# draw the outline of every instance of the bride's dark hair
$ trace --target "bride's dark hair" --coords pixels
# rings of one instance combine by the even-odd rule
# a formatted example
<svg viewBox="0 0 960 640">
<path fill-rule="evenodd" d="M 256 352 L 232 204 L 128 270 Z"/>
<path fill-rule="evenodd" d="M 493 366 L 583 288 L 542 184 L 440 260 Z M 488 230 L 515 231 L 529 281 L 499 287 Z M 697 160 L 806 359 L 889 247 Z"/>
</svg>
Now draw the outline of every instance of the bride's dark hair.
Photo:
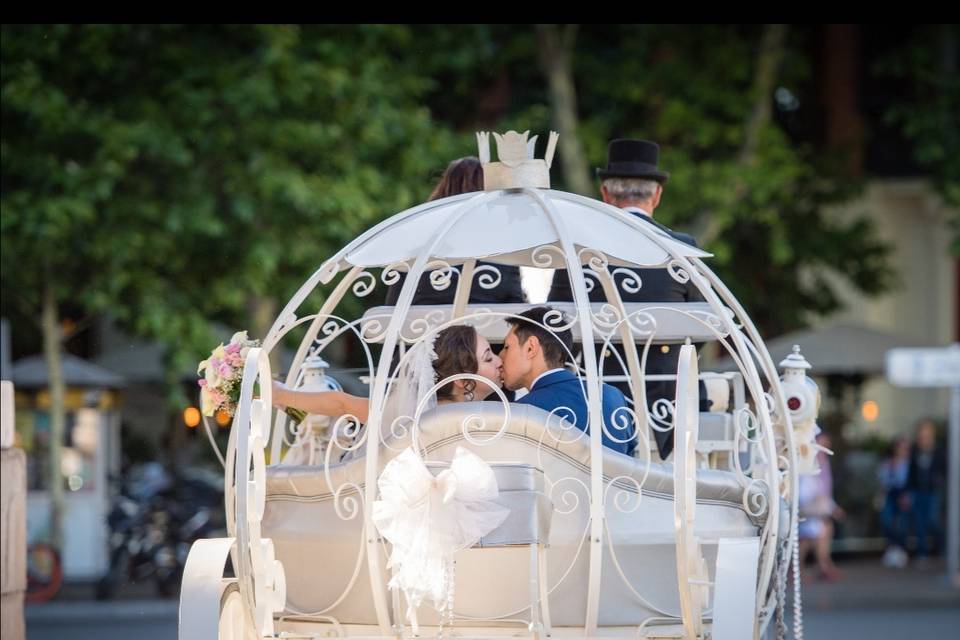
<svg viewBox="0 0 960 640">
<path fill-rule="evenodd" d="M 453 325 L 438 332 L 434 346 L 437 357 L 434 363 L 435 383 L 450 376 L 463 373 L 474 373 L 478 372 L 479 364 L 476 356 L 477 342 L 477 332 L 474 327 L 465 325 Z M 455 384 L 451 382 L 438 389 L 437 394 L 438 400 L 452 400 Z M 464 380 L 464 393 L 470 396 L 476 388 L 476 380 Z"/>
</svg>

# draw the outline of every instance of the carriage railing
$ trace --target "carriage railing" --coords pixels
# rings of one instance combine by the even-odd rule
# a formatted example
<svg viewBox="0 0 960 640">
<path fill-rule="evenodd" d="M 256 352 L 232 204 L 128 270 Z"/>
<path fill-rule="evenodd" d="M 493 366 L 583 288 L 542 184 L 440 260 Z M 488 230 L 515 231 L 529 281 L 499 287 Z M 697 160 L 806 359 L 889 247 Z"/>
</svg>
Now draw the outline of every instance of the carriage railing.
<svg viewBox="0 0 960 640">
<path fill-rule="evenodd" d="M 738 414 L 735 425 L 736 437 L 746 438 L 762 463 L 754 468 L 750 479 L 739 466 L 739 456 L 733 456 L 735 473 L 746 482 L 764 481 L 774 495 L 783 494 L 791 508 L 790 526 L 796 521 L 795 451 L 789 414 L 776 371 L 753 325 L 731 293 L 698 258 L 677 254 L 665 267 L 677 281 L 691 281 L 706 298 L 707 312 L 686 314 L 686 319 L 700 324 L 708 338 L 711 333 L 743 373 L 748 400 Z M 556 243 L 533 248 L 531 266 L 569 269 L 578 309 L 584 312 L 577 326 L 583 333 L 582 340 L 593 343 L 597 334 L 609 342 L 635 342 L 630 318 L 650 317 L 650 313 L 633 313 L 620 299 L 618 288 L 608 270 L 619 264 L 594 250 L 576 250 L 551 199 L 570 201 L 621 221 L 622 213 L 601 203 L 570 194 L 523 189 L 521 194 L 532 199 L 554 226 L 560 238 Z M 289 380 L 294 379 L 300 364 L 311 351 L 322 349 L 330 335 L 319 335 L 334 323 L 336 305 L 351 290 L 360 298 L 369 294 L 379 279 L 361 266 L 351 266 L 347 257 L 366 240 L 362 238 L 326 263 L 295 295 L 271 330 L 265 343 L 270 349 L 294 326 L 311 323 L 295 359 Z M 489 193 L 463 199 L 418 258 L 403 263 L 411 273 L 396 308 L 390 311 L 382 339 L 388 359 L 402 343 L 402 319 L 409 311 L 416 279 L 438 261 L 448 274 L 450 265 L 430 257 L 445 233 L 474 207 L 496 196 Z M 762 533 L 762 558 L 758 594 L 760 602 L 773 602 L 774 591 L 769 578 L 775 562 L 779 576 L 785 576 L 785 566 L 776 560 L 792 544 L 773 517 Z M 375 366 L 368 346 L 376 341 L 360 323 L 336 318 L 341 330 L 353 332 L 364 344 L 374 382 L 372 395 L 375 417 L 390 374 Z M 591 530 L 589 591 L 587 632 L 595 631 L 602 526 L 598 517 Z M 344 274 L 317 314 L 298 319 L 294 313 L 317 283 L 330 284 L 342 270 Z M 643 398 L 643 369 L 639 353 L 626 349 L 633 398 Z M 598 396 L 602 366 L 598 367 L 592 350 L 584 350 L 584 362 L 591 399 Z M 590 273 L 590 279 L 601 284 L 610 303 L 595 311 L 586 298 L 584 277 Z M 462 277 L 457 289 L 451 320 L 465 315 L 470 306 L 465 304 L 474 278 Z M 638 231 L 669 254 L 675 253 L 668 239 L 650 231 L 643 223 L 624 219 L 621 223 Z M 271 459 L 277 459 L 282 442 L 276 429 L 285 427 L 285 418 L 277 416 L 271 441 Z M 597 469 L 591 475 L 591 500 L 599 506 L 604 485 Z M 641 425 L 648 422 L 646 402 L 637 402 Z M 596 399 L 590 403 L 592 421 L 601 420 Z M 594 458 L 600 454 L 599 435 L 590 438 Z M 397 266 L 389 265 L 383 270 L 383 283 L 389 284 L 387 277 Z M 373 472 L 377 468 L 375 448 L 367 469 Z M 643 349 L 647 351 L 654 342 L 650 330 Z M 698 332 L 685 329 L 682 336 L 695 336 Z M 559 256 L 559 261 L 546 255 L 552 253 Z M 413 209 L 406 217 L 418 215 Z M 669 324 L 659 323 L 661 331 Z"/>
<path fill-rule="evenodd" d="M 555 237 L 538 247 L 518 248 L 499 256 L 486 251 L 486 259 L 536 267 L 567 269 L 570 275 L 577 340 L 615 344 L 643 342 L 643 349 L 625 349 L 624 379 L 631 387 L 638 423 L 650 424 L 644 394 L 643 360 L 651 344 L 715 341 L 743 375 L 734 387 L 731 415 L 734 441 L 749 450 L 749 456 L 731 455 L 728 464 L 741 483 L 764 482 L 772 498 L 782 497 L 790 510 L 784 531 L 778 518 L 769 518 L 760 535 L 760 568 L 756 587 L 761 629 L 765 627 L 783 593 L 789 555 L 796 549 L 797 494 L 796 471 L 797 458 L 790 413 L 776 370 L 755 327 L 735 298 L 699 257 L 706 254 L 681 245 L 610 206 L 574 194 L 527 188 L 501 193 L 491 192 L 453 198 L 447 203 L 429 203 L 400 214 L 360 237 L 319 269 L 290 300 L 264 340 L 264 348 L 245 369 L 242 396 L 226 454 L 228 523 L 236 539 L 234 564 L 242 575 L 238 586 L 258 628 L 265 629 L 266 611 L 277 600 L 278 583 L 269 581 L 271 548 L 260 537 L 258 516 L 263 508 L 257 484 L 265 471 L 264 446 L 269 446 L 271 462 L 279 460 L 288 418 L 272 411 L 268 393 L 254 399 L 254 383 L 269 380 L 269 366 L 261 363 L 285 335 L 300 325 L 306 329 L 286 381 L 295 384 L 306 356 L 320 352 L 344 334 L 359 339 L 372 378 L 371 395 L 375 422 L 392 376 L 383 366 L 412 343 L 401 336 L 406 315 L 420 313 L 412 304 L 412 294 L 420 275 L 438 268 L 439 276 L 430 278 L 432 285 L 450 286 L 450 263 L 464 265 L 450 312 L 444 319 L 422 318 L 426 327 L 471 316 L 474 306 L 467 304 L 473 284 L 490 289 L 500 274 L 461 253 L 446 257 L 436 256 L 457 221 L 469 221 L 479 208 L 499 199 L 526 202 L 527 210 L 542 218 Z M 573 206 L 591 210 L 598 221 L 642 235 L 648 244 L 667 256 L 665 262 L 645 265 L 643 259 L 628 261 L 579 245 L 592 229 L 578 229 L 568 210 Z M 699 309 L 657 304 L 640 309 L 622 301 L 620 293 L 642 286 L 623 267 L 664 267 L 676 281 L 693 283 L 706 300 Z M 380 256 L 368 246 L 381 232 L 446 205 L 442 224 L 432 232 L 416 255 L 408 254 L 389 265 L 375 262 Z M 589 492 L 591 509 L 587 619 L 586 632 L 596 632 L 602 550 L 605 489 L 599 468 L 591 463 Z M 396 308 L 381 308 L 383 335 L 367 331 L 368 317 L 350 321 L 335 314 L 345 295 L 368 296 L 381 281 L 387 286 L 404 269 L 409 276 Z M 587 382 L 592 423 L 600 419 L 599 386 L 604 376 L 603 361 L 589 348 L 583 351 L 583 377 Z M 332 287 L 318 311 L 298 318 L 301 305 L 320 284 Z M 372 441 L 367 449 L 367 498 L 372 498 L 379 450 Z M 598 429 L 588 436 L 592 461 L 602 454 Z M 609 303 L 591 306 L 586 295 L 599 285 Z M 376 604 L 382 631 L 390 632 L 383 598 Z M 619 245 L 610 251 L 624 257 L 641 255 Z M 384 583 L 372 564 L 370 579 L 377 589 Z M 685 463 L 700 456 L 698 442 Z M 379 553 L 372 541 L 367 541 L 371 557 Z M 670 421 L 679 419 L 673 406 Z"/>
<path fill-rule="evenodd" d="M 755 415 L 757 414 L 753 414 L 752 421 L 754 426 L 748 429 L 740 429 L 739 427 L 734 430 L 734 439 L 740 438 L 740 444 L 748 447 L 752 447 L 754 452 L 759 451 L 760 438 L 757 438 L 757 432 L 759 434 L 760 424 Z M 753 474 L 749 464 L 743 466 L 740 456 L 733 456 L 737 459 L 733 462 L 734 470 L 742 479 L 742 483 L 746 486 L 757 481 L 749 476 Z M 769 521 L 764 528 L 763 535 L 765 539 L 771 532 L 771 523 Z M 761 470 L 761 475 L 768 475 L 771 469 L 770 465 L 766 465 L 766 471 Z M 711 328 L 715 335 L 721 333 L 714 324 Z M 490 310 L 485 308 L 477 312 L 486 312 L 489 314 Z M 734 392 L 734 396 L 742 395 L 742 388 L 740 392 Z M 278 415 L 278 421 L 284 420 L 284 416 Z M 649 449 L 640 454 L 650 455 Z M 469 315 L 461 319 L 471 320 Z M 752 440 L 749 434 L 753 434 L 756 440 Z M 489 326 L 481 323 L 477 327 Z M 776 528 L 776 524 L 774 520 L 772 527 Z M 709 324 L 700 320 L 701 324 Z M 744 415 L 751 415 L 749 411 Z M 671 309 L 671 313 L 677 310 Z M 727 467 L 731 466 L 728 461 Z M 667 378 L 672 377 L 667 374 Z M 453 322 L 448 320 L 448 323 Z M 274 436 L 277 436 L 275 431 Z M 371 367 L 372 373 L 374 371 Z M 737 378 L 732 379 L 737 380 Z"/>
<path fill-rule="evenodd" d="M 261 541 L 259 551 L 253 551 L 257 546 L 251 542 L 259 539 L 258 518 L 251 519 L 246 516 L 251 513 L 262 515 L 262 507 L 257 508 L 258 498 L 250 491 L 260 484 L 255 477 L 260 473 L 257 453 L 262 458 L 264 435 L 269 431 L 269 394 L 257 400 L 243 398 L 234 423 L 235 428 L 231 435 L 231 448 L 228 452 L 229 465 L 235 474 L 235 479 L 230 485 L 228 501 L 234 504 L 233 512 L 229 513 L 229 519 L 236 522 L 237 543 L 235 566 L 239 567 L 240 586 L 246 602 L 254 604 L 252 609 L 258 617 L 258 624 L 265 624 L 264 614 L 258 612 L 257 602 L 262 602 L 258 610 L 263 611 L 268 607 L 262 603 L 271 600 L 266 592 L 276 588 L 276 580 L 271 587 L 269 576 L 262 572 L 263 567 L 272 564 L 269 542 Z M 269 366 L 263 371 L 258 364 L 255 371 L 245 372 L 245 394 L 250 380 L 269 379 Z M 258 573 L 254 564 L 261 568 L 261 580 L 259 586 L 255 577 Z M 237 464 L 236 460 L 247 459 L 248 465 Z M 238 505 L 246 505 L 246 509 L 240 509 Z M 246 448 L 241 444 L 246 438 Z M 675 377 L 665 374 L 662 378 Z"/>
<path fill-rule="evenodd" d="M 251 627 L 264 636 L 273 634 L 274 613 L 282 610 L 286 600 L 286 583 L 282 564 L 276 560 L 272 541 L 261 537 L 261 524 L 266 502 L 266 467 L 265 450 L 270 427 L 272 399 L 270 364 L 266 352 L 259 348 L 251 348 L 246 357 L 239 401 L 232 423 L 225 460 L 225 508 L 228 535 L 236 540 L 230 552 L 246 615 L 251 617 Z"/>
</svg>

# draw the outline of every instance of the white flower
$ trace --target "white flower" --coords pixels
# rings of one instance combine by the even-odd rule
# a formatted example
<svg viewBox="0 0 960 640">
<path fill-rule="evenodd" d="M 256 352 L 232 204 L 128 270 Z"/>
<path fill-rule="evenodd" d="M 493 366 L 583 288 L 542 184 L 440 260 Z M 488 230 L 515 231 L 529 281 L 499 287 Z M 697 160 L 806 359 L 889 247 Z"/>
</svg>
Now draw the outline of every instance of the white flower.
<svg viewBox="0 0 960 640">
<path fill-rule="evenodd" d="M 205 372 L 205 378 L 207 382 L 207 388 L 211 388 L 210 389 L 218 387 L 221 383 L 221 379 L 216 367 L 211 366 L 207 366 Z"/>
<path fill-rule="evenodd" d="M 213 402 L 211 395 L 206 386 L 201 389 L 201 410 L 204 416 L 213 416 L 215 412 L 216 408 Z"/>
<path fill-rule="evenodd" d="M 232 343 L 236 343 L 238 342 L 244 344 L 249 342 L 248 333 L 245 329 L 244 331 L 236 332 L 232 337 L 230 341 Z"/>
</svg>

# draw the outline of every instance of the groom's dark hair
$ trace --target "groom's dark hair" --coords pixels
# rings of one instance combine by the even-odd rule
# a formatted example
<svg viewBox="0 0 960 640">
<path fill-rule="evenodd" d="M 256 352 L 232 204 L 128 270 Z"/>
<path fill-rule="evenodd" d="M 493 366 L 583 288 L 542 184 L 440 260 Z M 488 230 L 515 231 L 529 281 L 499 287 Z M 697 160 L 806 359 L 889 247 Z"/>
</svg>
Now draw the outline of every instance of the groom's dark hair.
<svg viewBox="0 0 960 640">
<path fill-rule="evenodd" d="M 531 336 L 537 337 L 542 349 L 546 366 L 553 368 L 564 367 L 573 349 L 572 333 L 569 328 L 559 329 L 569 324 L 569 320 L 564 313 L 547 306 L 531 308 L 517 317 L 510 317 L 505 320 L 512 326 L 521 346 Z"/>
</svg>

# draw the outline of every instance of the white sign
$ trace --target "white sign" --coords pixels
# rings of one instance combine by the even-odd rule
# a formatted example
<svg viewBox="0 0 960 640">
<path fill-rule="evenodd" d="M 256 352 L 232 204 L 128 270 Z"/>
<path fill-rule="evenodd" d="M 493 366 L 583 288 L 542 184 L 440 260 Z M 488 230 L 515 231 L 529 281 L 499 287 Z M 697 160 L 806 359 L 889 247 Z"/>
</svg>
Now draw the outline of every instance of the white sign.
<svg viewBox="0 0 960 640">
<path fill-rule="evenodd" d="M 0 448 L 6 449 L 12 447 L 14 439 L 15 426 L 14 417 L 14 387 L 11 381 L 3 380 L 0 384 L 0 431 L 2 431 L 2 436 L 0 436 Z"/>
<path fill-rule="evenodd" d="M 899 348 L 889 350 L 886 355 L 886 371 L 888 380 L 894 385 L 912 387 L 949 387 L 960 386 L 960 343 L 944 348 Z"/>
</svg>

